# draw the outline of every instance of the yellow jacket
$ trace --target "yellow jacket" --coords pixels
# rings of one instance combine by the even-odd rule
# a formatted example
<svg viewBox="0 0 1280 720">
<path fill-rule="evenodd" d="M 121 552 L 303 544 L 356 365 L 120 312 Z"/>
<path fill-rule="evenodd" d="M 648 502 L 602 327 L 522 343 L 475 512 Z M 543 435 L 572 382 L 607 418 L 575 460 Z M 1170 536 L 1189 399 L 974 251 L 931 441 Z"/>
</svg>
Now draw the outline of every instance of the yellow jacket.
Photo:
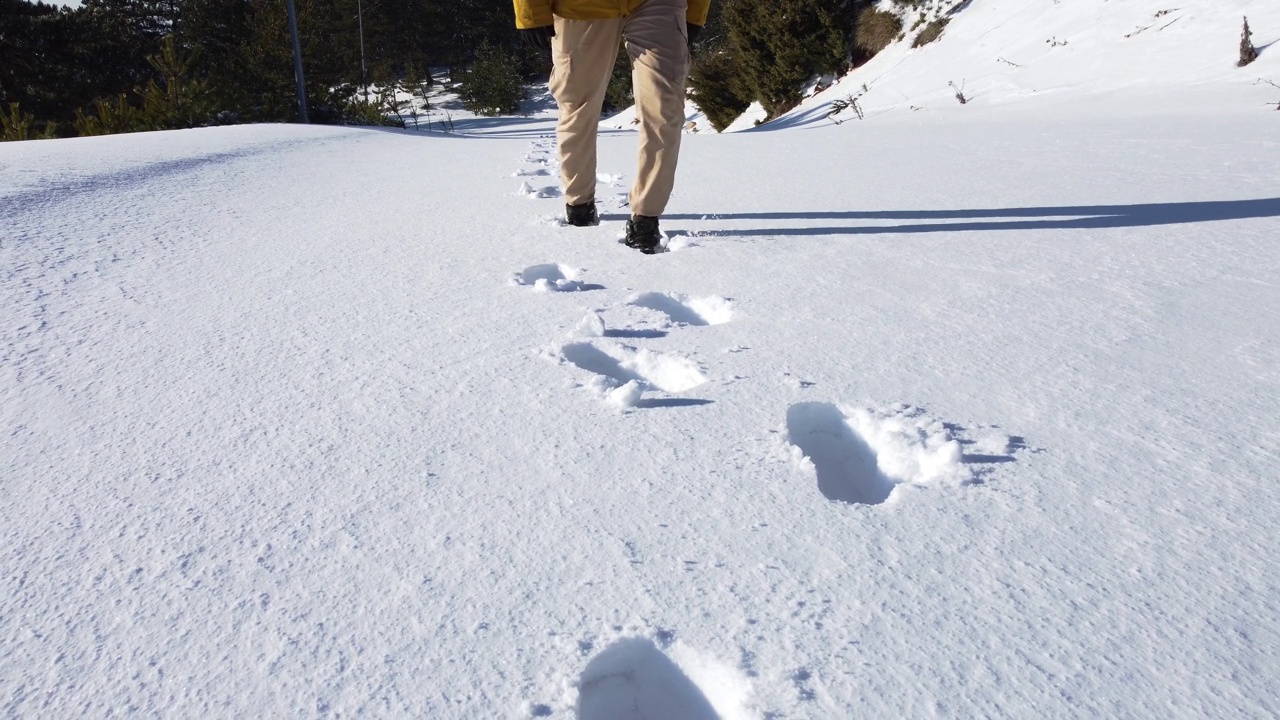
<svg viewBox="0 0 1280 720">
<path fill-rule="evenodd" d="M 579 20 L 589 20 L 621 17 L 636 11 L 646 0 L 514 0 L 517 28 L 526 29 L 545 26 L 553 24 L 552 14 L 568 19 Z M 700 26 L 705 25 L 709 10 L 710 0 L 689 0 L 687 19 L 688 23 Z"/>
</svg>

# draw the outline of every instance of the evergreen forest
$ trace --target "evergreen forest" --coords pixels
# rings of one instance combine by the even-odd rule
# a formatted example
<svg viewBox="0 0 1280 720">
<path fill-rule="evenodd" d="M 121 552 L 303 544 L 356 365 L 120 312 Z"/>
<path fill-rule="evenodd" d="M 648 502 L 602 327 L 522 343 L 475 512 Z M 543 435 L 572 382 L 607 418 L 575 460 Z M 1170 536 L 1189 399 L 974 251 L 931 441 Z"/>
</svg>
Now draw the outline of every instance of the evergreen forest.
<svg viewBox="0 0 1280 720">
<path fill-rule="evenodd" d="M 86 0 L 75 9 L 27 0 L 0 0 L 0 126 L 5 140 L 58 137 L 255 122 L 293 122 L 299 118 L 286 0 Z M 442 78 L 450 78 L 470 109 L 487 114 L 516 114 L 525 84 L 545 79 L 550 67 L 550 54 L 524 46 L 514 24 L 511 0 L 294 0 L 310 122 L 397 125 L 397 110 L 371 98 L 365 89 L 394 87 L 421 94 Z M 935 0 L 893 0 L 880 10 L 874 0 L 713 0 L 711 16 L 695 47 L 689 92 L 720 130 L 756 100 L 774 117 L 798 103 L 807 84 L 857 65 L 902 34 L 901 13 L 935 4 Z M 628 59 L 620 50 L 607 107 L 622 108 L 630 101 Z"/>
</svg>

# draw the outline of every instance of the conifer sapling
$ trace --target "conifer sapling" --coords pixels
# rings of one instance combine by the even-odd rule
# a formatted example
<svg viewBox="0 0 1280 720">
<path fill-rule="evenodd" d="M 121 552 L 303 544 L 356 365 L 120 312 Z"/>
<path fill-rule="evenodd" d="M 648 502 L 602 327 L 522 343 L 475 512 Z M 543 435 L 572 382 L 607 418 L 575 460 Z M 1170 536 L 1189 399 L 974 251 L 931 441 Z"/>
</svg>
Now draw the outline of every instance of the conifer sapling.
<svg viewBox="0 0 1280 720">
<path fill-rule="evenodd" d="M 1258 58 L 1258 52 L 1252 43 L 1251 38 L 1252 34 L 1246 17 L 1244 17 L 1240 48 L 1240 55 L 1238 67 L 1245 67 Z"/>
</svg>

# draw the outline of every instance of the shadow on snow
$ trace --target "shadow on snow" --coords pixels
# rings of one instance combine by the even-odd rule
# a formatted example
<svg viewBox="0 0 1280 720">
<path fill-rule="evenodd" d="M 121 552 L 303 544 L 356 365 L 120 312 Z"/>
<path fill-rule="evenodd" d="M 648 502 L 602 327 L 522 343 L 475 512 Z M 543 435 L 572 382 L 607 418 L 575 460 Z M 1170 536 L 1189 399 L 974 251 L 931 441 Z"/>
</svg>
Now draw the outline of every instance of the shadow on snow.
<svg viewBox="0 0 1280 720">
<path fill-rule="evenodd" d="M 1103 229 L 1173 225 L 1220 221 L 1280 217 L 1280 197 L 1245 200 L 1111 205 L 945 210 L 729 213 L 725 214 L 668 214 L 663 219 L 729 221 L 754 220 L 776 221 L 803 220 L 838 220 L 843 221 L 878 220 L 931 221 L 937 222 L 909 222 L 891 225 L 855 225 L 793 228 L 773 226 L 744 229 L 711 230 L 712 234 L 719 236 L 797 236 L 881 234 L 1051 229 Z"/>
</svg>

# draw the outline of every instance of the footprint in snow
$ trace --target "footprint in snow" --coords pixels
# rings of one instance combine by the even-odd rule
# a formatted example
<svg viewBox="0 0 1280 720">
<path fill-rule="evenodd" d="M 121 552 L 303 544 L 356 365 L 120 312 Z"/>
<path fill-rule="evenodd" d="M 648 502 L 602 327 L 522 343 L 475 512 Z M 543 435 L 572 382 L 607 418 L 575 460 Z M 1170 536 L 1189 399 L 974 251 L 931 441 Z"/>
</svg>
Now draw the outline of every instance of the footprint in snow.
<svg viewBox="0 0 1280 720">
<path fill-rule="evenodd" d="M 619 328 L 608 327 L 600 313 L 592 311 L 570 332 L 571 337 L 580 338 L 599 338 L 656 339 L 668 336 L 666 331 L 654 328 L 643 327 L 641 322 L 634 326 Z"/>
<path fill-rule="evenodd" d="M 651 640 L 640 638 L 626 638 L 609 645 L 592 659 L 581 674 L 578 684 L 577 720 L 716 720 L 720 717 L 702 690 L 665 654 Z"/>
<path fill-rule="evenodd" d="M 864 438 L 851 426 L 847 417 L 837 406 L 825 403 L 809 402 L 792 405 L 787 412 L 787 428 L 789 441 L 812 465 L 815 471 L 819 491 L 829 500 L 855 504 L 879 504 L 888 499 L 895 484 L 879 470 L 875 451 Z"/>
<path fill-rule="evenodd" d="M 544 168 L 536 168 L 532 169 L 521 169 L 513 173 L 513 177 L 544 177 L 550 175 L 550 171 Z"/>
<path fill-rule="evenodd" d="M 975 482 L 975 473 L 967 466 L 972 462 L 991 462 L 987 456 L 966 456 L 962 451 L 962 441 L 953 434 L 958 428 L 930 418 L 922 409 L 903 404 L 882 408 L 839 406 L 827 403 L 808 402 L 792 405 L 787 414 L 788 438 L 806 465 L 811 465 L 816 475 L 819 490 L 827 499 L 854 504 L 879 504 L 889 499 L 899 486 L 963 485 Z"/>
<path fill-rule="evenodd" d="M 691 248 L 699 247 L 701 243 L 697 240 L 698 235 L 684 231 L 677 230 L 666 234 L 666 250 L 669 252 L 677 252 Z"/>
<path fill-rule="evenodd" d="M 677 293 L 644 292 L 633 295 L 625 302 L 631 306 L 647 308 L 665 314 L 672 323 L 694 326 L 707 326 L 727 323 L 733 318 L 733 304 L 731 300 L 718 296 L 695 297 Z"/>
<path fill-rule="evenodd" d="M 527 182 L 523 182 L 517 193 L 533 199 L 540 199 L 561 197 L 562 194 L 560 188 L 553 186 L 547 186 L 540 188 L 535 188 Z"/>
<path fill-rule="evenodd" d="M 583 271 L 563 264 L 549 263 L 531 266 L 511 276 L 509 285 L 528 286 L 539 292 L 567 292 L 597 290 L 604 289 L 603 286 L 584 283 L 578 279 Z"/>
<path fill-rule="evenodd" d="M 678 355 L 613 343 L 572 342 L 561 347 L 558 354 L 561 359 L 594 375 L 586 385 L 607 403 L 619 407 L 669 407 L 708 404 L 705 400 L 682 399 L 644 400 L 643 393 L 649 389 L 671 394 L 683 393 L 706 384 L 709 380 L 696 362 Z"/>
</svg>

